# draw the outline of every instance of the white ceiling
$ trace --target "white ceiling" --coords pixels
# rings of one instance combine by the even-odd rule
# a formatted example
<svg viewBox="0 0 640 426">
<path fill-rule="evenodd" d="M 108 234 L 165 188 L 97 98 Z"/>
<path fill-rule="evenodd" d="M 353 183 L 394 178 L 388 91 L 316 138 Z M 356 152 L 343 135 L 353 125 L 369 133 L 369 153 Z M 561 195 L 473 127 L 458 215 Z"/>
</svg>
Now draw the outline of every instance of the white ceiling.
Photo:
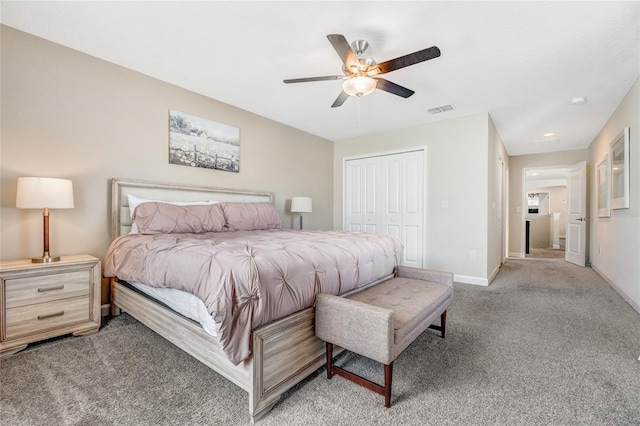
<svg viewBox="0 0 640 426">
<path fill-rule="evenodd" d="M 1 23 L 334 141 L 484 112 L 489 112 L 510 155 L 578 149 L 588 147 L 640 74 L 640 1 L 430 2 L 280 2 L 270 1 L 248 2 L 53 2 L 1 1 Z M 442 57 L 387 74 L 385 78 L 417 92 L 406 100 L 379 90 L 362 99 L 350 98 L 341 108 L 329 108 L 340 91 L 340 80 L 284 85 L 282 79 L 341 74 L 341 61 L 325 36 L 332 33 L 343 34 L 349 40 L 368 39 L 373 57 L 380 62 L 435 45 L 441 49 Z M 455 110 L 433 115 L 426 109 L 450 103 Z M 576 107 L 569 102 L 576 97 L 586 97 L 587 103 Z"/>
<path fill-rule="evenodd" d="M 525 178 L 525 190 L 528 191 L 536 189 L 557 186 L 567 186 L 567 177 L 568 169 L 565 167 L 544 167 L 537 169 L 526 169 Z"/>
</svg>

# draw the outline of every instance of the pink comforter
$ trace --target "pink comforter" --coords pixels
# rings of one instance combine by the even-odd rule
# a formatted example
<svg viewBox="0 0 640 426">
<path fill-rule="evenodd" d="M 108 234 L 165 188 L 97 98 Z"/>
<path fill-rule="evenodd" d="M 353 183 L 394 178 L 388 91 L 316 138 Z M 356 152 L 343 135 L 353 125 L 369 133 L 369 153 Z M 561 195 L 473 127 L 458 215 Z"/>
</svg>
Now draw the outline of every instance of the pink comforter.
<svg viewBox="0 0 640 426">
<path fill-rule="evenodd" d="M 217 331 L 223 350 L 235 365 L 250 356 L 250 337 L 252 329 L 314 305 L 315 294 L 322 292 L 339 295 L 389 275 L 400 260 L 401 247 L 395 239 L 378 234 L 335 231 L 306 231 L 272 230 L 268 231 L 246 231 L 191 234 L 131 235 L 120 237 L 113 241 L 104 259 L 104 275 L 128 281 L 139 282 L 155 287 L 170 287 L 193 293 L 203 300 L 217 324 Z"/>
</svg>

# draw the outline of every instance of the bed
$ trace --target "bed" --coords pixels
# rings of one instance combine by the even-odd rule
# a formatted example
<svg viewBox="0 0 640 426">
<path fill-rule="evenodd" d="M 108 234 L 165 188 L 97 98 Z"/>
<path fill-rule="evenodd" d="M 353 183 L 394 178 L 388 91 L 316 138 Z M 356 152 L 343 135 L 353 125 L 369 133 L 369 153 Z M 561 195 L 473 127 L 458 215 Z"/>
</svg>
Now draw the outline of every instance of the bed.
<svg viewBox="0 0 640 426">
<path fill-rule="evenodd" d="M 180 311 L 139 288 L 142 284 L 128 283 L 116 276 L 110 279 L 112 311 L 115 316 L 122 310 L 234 383 L 249 393 L 249 414 L 252 422 L 260 418 L 272 408 L 282 394 L 318 368 L 324 363 L 325 345 L 315 337 L 313 300 L 301 309 L 249 330 L 249 341 L 250 355 L 233 358 L 225 339 L 225 329 L 217 323 L 220 334 L 214 336 L 208 328 L 178 312 Z M 273 203 L 273 194 L 265 192 L 211 188 L 207 187 L 169 184 L 117 179 L 112 179 L 112 236 L 114 241 L 142 241 L 143 235 L 135 238 L 123 237 L 130 233 L 133 222 L 130 213 L 129 196 L 152 200 L 171 202 L 206 202 L 212 200 L 228 205 L 239 203 Z M 359 290 L 389 278 L 400 257 L 396 252 L 394 265 L 386 266 L 384 270 L 380 270 L 380 262 L 372 262 L 378 265 L 375 274 L 359 277 L 357 287 L 350 290 Z M 299 231 L 282 230 L 282 239 L 293 238 L 292 234 Z M 262 238 L 272 238 L 271 234 L 280 235 L 277 231 L 264 231 Z M 218 236 L 228 238 L 235 232 L 222 232 Z M 204 237 L 200 236 L 196 243 L 200 244 Z M 156 244 L 147 242 L 141 246 Z M 307 238 L 315 237 L 314 233 Z"/>
</svg>

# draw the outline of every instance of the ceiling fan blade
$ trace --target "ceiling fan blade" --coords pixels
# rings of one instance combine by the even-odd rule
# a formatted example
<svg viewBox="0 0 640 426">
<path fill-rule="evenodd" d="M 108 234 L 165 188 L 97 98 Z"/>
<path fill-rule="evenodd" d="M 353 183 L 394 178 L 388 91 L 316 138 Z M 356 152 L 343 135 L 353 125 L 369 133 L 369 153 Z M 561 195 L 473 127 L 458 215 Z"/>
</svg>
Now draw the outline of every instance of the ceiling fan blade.
<svg viewBox="0 0 640 426">
<path fill-rule="evenodd" d="M 351 48 L 349 44 L 344 36 L 339 34 L 331 34 L 326 36 L 327 37 L 345 65 L 348 70 L 353 65 L 357 66 L 359 64 L 359 60 Z"/>
<path fill-rule="evenodd" d="M 343 91 L 339 94 L 339 95 L 334 102 L 331 107 L 333 108 L 341 106 L 348 98 L 350 96 Z"/>
<path fill-rule="evenodd" d="M 381 78 L 376 78 L 377 84 L 376 88 L 405 98 L 412 96 L 415 92 L 409 89 L 404 87 L 397 84 Z"/>
<path fill-rule="evenodd" d="M 311 82 L 318 81 L 333 80 L 342 79 L 343 77 L 344 76 L 340 76 L 336 75 L 337 76 L 328 76 L 312 77 L 306 78 L 286 79 L 282 81 L 287 84 L 292 83 Z"/>
<path fill-rule="evenodd" d="M 379 70 L 376 74 L 382 74 L 419 63 L 434 58 L 439 57 L 441 53 L 438 47 L 432 45 L 432 47 L 409 54 L 387 61 L 378 64 L 372 69 Z"/>
</svg>

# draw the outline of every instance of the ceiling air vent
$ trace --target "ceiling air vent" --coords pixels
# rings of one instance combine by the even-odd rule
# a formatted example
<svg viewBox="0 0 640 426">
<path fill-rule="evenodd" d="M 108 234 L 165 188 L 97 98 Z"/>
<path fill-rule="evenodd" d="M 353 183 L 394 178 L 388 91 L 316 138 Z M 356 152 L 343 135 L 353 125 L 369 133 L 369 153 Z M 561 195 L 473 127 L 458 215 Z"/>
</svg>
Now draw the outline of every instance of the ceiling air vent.
<svg viewBox="0 0 640 426">
<path fill-rule="evenodd" d="M 446 105 L 443 105 L 438 107 L 430 108 L 428 110 L 429 113 L 433 114 L 437 114 L 439 113 L 453 110 L 453 109 L 452 105 L 448 105 L 450 104 Z"/>
</svg>

